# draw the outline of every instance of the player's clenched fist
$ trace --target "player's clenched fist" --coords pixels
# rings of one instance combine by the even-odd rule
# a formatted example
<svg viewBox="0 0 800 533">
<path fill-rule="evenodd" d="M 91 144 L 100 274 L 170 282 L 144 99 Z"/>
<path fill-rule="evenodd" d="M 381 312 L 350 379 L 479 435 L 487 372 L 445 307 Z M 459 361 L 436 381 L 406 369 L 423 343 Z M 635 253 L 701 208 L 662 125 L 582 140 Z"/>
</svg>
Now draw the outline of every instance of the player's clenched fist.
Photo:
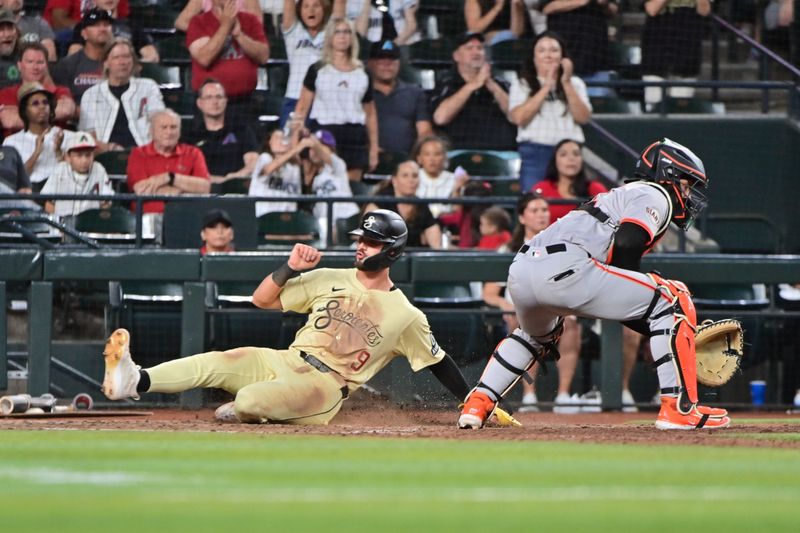
<svg viewBox="0 0 800 533">
<path fill-rule="evenodd" d="M 288 266 L 295 271 L 301 272 L 309 270 L 315 267 L 320 261 L 322 257 L 323 253 L 311 246 L 299 243 L 294 246 L 291 252 L 288 262 Z"/>
</svg>

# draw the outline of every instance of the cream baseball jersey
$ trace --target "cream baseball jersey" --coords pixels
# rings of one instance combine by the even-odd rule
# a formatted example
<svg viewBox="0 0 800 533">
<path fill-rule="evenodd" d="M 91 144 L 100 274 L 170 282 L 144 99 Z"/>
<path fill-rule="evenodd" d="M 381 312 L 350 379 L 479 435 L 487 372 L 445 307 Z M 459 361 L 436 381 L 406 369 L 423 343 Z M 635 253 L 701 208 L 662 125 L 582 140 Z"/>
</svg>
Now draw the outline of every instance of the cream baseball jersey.
<svg viewBox="0 0 800 533">
<path fill-rule="evenodd" d="M 425 315 L 411 304 L 400 290 L 383 291 L 366 289 L 356 278 L 357 269 L 329 269 L 323 268 L 310 271 L 288 281 L 280 296 L 283 310 L 310 314 L 306 324 L 299 330 L 291 348 L 304 351 L 317 357 L 347 380 L 350 389 L 354 390 L 370 379 L 394 358 L 401 355 L 407 358 L 412 369 L 418 371 L 440 361 L 444 356 L 444 352 L 435 341 Z"/>
</svg>

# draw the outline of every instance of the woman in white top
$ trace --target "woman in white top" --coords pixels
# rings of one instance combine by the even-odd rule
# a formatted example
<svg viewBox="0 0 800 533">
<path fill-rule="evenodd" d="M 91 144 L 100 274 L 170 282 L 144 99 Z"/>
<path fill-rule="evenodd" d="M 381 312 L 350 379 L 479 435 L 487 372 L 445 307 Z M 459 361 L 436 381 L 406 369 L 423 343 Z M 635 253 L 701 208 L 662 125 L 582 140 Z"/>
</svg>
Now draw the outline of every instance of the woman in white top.
<svg viewBox="0 0 800 533">
<path fill-rule="evenodd" d="M 275 129 L 268 137 L 264 147 L 265 152 L 260 155 L 256 162 L 249 188 L 248 195 L 254 197 L 276 197 L 299 196 L 302 192 L 302 186 L 301 171 L 298 162 L 298 155 L 304 148 L 297 145 L 291 148 L 289 141 L 280 129 Z M 295 202 L 256 202 L 256 217 L 271 212 L 296 211 L 297 207 Z"/>
<path fill-rule="evenodd" d="M 365 170 L 372 170 L 378 164 L 378 124 L 371 79 L 358 57 L 359 43 L 352 23 L 343 18 L 333 17 L 326 27 L 321 60 L 308 69 L 296 108 L 293 128 L 298 128 L 308 115 L 310 119 L 309 125 L 312 130 L 324 129 L 330 131 L 336 139 L 338 153 L 347 165 L 349 179 L 359 181 Z"/>
<path fill-rule="evenodd" d="M 591 107 L 584 82 L 573 74 L 573 65 L 566 52 L 563 42 L 555 32 L 545 31 L 535 38 L 529 59 L 523 63 L 518 81 L 512 85 L 509 97 L 509 120 L 518 126 L 517 142 L 521 161 L 520 182 L 522 191 L 529 191 L 532 185 L 543 178 L 546 166 L 553 154 L 554 146 L 564 138 L 584 142 L 584 136 L 580 125 L 587 123 L 591 116 Z"/>
<path fill-rule="evenodd" d="M 289 66 L 289 75 L 280 122 L 282 128 L 290 113 L 294 110 L 300 96 L 303 80 L 309 67 L 320 59 L 325 34 L 323 30 L 331 16 L 333 10 L 343 11 L 344 0 L 335 0 L 333 9 L 329 0 L 284 0 L 283 16 L 281 25 Z"/>
<path fill-rule="evenodd" d="M 97 141 L 99 151 L 122 150 L 144 145 L 151 142 L 149 116 L 154 112 L 165 108 L 158 85 L 151 79 L 134 77 L 134 73 L 139 71 L 139 64 L 133 44 L 128 39 L 116 38 L 106 49 L 103 57 L 106 80 L 86 90 L 81 99 L 79 129 L 90 132 Z"/>
<path fill-rule="evenodd" d="M 461 189 L 469 180 L 468 174 L 464 173 L 458 176 L 452 172 L 446 170 L 447 162 L 447 147 L 443 139 L 434 135 L 420 138 L 412 149 L 412 158 L 419 164 L 419 184 L 415 194 L 421 198 L 445 198 L 461 196 Z M 429 208 L 434 217 L 438 218 L 441 214 L 453 212 L 458 204 L 429 204 Z"/>
</svg>

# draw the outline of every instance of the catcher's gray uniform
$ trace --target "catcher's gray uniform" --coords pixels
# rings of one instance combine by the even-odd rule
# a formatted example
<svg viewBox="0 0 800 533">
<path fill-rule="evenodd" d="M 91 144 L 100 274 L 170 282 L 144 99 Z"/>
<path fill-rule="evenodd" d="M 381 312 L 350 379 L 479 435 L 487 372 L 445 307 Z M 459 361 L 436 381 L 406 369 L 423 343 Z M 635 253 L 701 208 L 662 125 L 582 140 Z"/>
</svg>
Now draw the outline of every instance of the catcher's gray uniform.
<svg viewBox="0 0 800 533">
<path fill-rule="evenodd" d="M 512 335 L 516 341 L 503 340 L 487 367 L 476 389 L 497 400 L 513 385 L 543 344 L 553 342 L 558 334 L 560 316 L 572 314 L 581 316 L 625 321 L 646 318 L 651 332 L 671 329 L 676 319 L 671 311 L 673 296 L 646 274 L 609 265 L 616 230 L 622 222 L 632 222 L 643 228 L 650 236 L 649 248 L 653 247 L 665 232 L 672 218 L 672 204 L 665 189 L 656 183 L 637 181 L 596 196 L 591 205 L 571 212 L 532 239 L 521 248 L 509 269 L 508 290 L 514 303 L 520 326 Z M 659 365 L 658 371 L 661 388 L 671 391 L 678 383 L 677 368 L 673 365 Z M 651 338 L 652 353 L 656 359 L 670 352 L 670 336 L 658 335 Z"/>
</svg>

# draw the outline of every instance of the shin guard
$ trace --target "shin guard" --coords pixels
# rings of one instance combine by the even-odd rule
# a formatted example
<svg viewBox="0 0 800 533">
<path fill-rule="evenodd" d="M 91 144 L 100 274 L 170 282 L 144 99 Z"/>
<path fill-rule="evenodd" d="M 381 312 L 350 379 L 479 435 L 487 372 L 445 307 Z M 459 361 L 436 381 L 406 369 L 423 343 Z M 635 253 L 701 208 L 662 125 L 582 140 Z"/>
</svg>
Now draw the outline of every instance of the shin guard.
<svg viewBox="0 0 800 533">
<path fill-rule="evenodd" d="M 539 352 L 538 343 L 518 327 L 514 332 L 509 335 L 498 344 L 475 389 L 486 394 L 495 401 L 499 401 L 517 382 L 522 376 L 534 363 Z"/>
</svg>

